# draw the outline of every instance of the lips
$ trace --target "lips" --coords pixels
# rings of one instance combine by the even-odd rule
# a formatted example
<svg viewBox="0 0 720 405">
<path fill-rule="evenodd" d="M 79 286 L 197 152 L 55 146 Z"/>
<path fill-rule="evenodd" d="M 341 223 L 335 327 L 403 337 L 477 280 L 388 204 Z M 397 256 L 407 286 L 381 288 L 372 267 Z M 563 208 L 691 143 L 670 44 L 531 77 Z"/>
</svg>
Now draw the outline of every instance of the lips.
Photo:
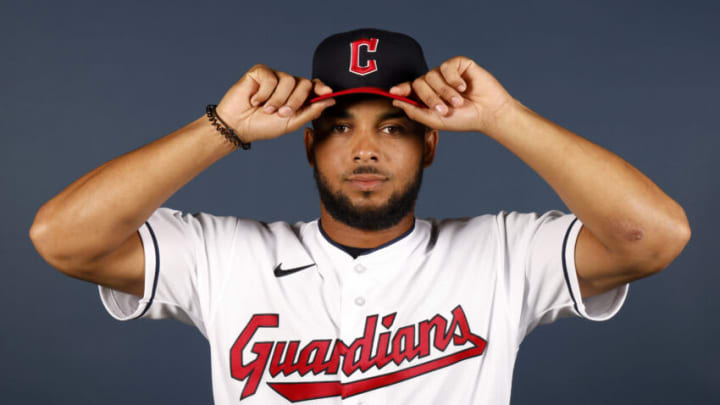
<svg viewBox="0 0 720 405">
<path fill-rule="evenodd" d="M 387 181 L 387 177 L 377 174 L 357 174 L 346 177 L 346 181 L 350 183 L 352 187 L 356 188 L 362 191 L 370 191 L 381 187 L 384 182 Z"/>
</svg>

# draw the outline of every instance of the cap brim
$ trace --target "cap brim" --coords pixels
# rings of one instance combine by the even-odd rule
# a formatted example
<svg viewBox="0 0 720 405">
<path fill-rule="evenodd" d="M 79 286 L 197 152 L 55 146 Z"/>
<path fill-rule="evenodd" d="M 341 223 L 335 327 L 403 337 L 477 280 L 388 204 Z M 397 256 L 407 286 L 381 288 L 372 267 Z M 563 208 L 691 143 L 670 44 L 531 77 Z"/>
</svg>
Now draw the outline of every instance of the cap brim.
<svg viewBox="0 0 720 405">
<path fill-rule="evenodd" d="M 311 103 L 334 97 L 343 95 L 363 93 L 370 94 L 375 94 L 402 101 L 409 103 L 417 107 L 422 107 L 421 104 L 414 100 L 410 99 L 406 97 L 396 95 L 388 92 L 379 88 L 373 87 L 360 87 L 356 88 L 348 89 L 320 96 L 311 99 L 310 102 Z"/>
</svg>

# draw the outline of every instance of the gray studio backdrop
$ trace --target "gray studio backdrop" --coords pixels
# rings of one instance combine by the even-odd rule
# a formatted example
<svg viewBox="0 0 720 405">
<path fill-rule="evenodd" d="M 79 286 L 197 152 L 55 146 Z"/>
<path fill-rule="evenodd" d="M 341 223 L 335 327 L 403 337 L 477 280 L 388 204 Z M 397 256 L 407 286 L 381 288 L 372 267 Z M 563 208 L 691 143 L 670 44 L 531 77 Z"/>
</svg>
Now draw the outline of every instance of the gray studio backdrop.
<svg viewBox="0 0 720 405">
<path fill-rule="evenodd" d="M 602 323 L 567 318 L 537 329 L 521 345 L 512 395 L 514 404 L 656 404 L 719 403 L 716 385 L 720 380 L 717 313 L 718 251 L 713 233 L 720 225 L 712 208 L 718 201 L 718 99 L 720 63 L 720 9 L 715 1 L 585 1 L 291 2 L 286 3 L 181 1 L 65 2 L 3 1 L 0 6 L 1 205 L 2 209 L 0 307 L 0 404 L 94 403 L 111 404 L 144 403 L 211 403 L 209 352 L 205 339 L 193 328 L 171 321 L 116 322 L 103 310 L 95 286 L 63 276 L 47 265 L 36 253 L 27 234 L 37 208 L 77 178 L 106 161 L 144 145 L 196 119 L 256 62 L 308 77 L 313 47 L 328 34 L 369 25 L 406 32 L 419 40 L 432 67 L 455 55 L 467 55 L 494 74 L 512 95 L 543 116 L 615 152 L 645 173 L 686 209 L 694 235 L 684 252 L 661 274 L 632 284 L 627 302 L 615 319 Z M 319 213 L 316 192 L 302 149 L 301 131 L 233 153 L 190 182 L 164 205 L 186 211 L 290 221 L 314 219 Z M 427 170 L 417 210 L 419 217 L 471 216 L 507 210 L 542 212 L 567 208 L 543 180 L 516 157 L 482 134 L 442 133 L 435 165 Z"/>
</svg>

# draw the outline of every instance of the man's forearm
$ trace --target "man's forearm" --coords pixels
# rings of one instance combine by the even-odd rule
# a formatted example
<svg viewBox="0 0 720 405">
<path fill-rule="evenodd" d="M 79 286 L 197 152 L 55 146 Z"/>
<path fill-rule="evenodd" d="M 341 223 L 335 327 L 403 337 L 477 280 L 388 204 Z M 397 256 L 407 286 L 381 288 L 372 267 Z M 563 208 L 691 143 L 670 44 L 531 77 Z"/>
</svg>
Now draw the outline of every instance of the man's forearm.
<svg viewBox="0 0 720 405">
<path fill-rule="evenodd" d="M 515 154 L 539 174 L 555 191 L 568 207 L 606 248 L 618 253 L 637 254 L 639 249 L 645 252 L 660 252 L 669 247 L 668 242 L 674 242 L 678 235 L 684 235 L 688 226 L 686 216 L 681 206 L 668 196 L 646 176 L 627 162 L 611 152 L 547 120 L 515 101 L 504 110 L 486 133 Z"/>
<path fill-rule="evenodd" d="M 37 248 L 46 258 L 70 265 L 101 256 L 115 249 L 143 224 L 152 213 L 183 186 L 205 169 L 232 151 L 232 146 L 209 123 L 204 116 L 182 128 L 145 146 L 118 157 L 98 167 L 74 182 L 40 208 L 31 229 L 31 236 Z"/>
</svg>

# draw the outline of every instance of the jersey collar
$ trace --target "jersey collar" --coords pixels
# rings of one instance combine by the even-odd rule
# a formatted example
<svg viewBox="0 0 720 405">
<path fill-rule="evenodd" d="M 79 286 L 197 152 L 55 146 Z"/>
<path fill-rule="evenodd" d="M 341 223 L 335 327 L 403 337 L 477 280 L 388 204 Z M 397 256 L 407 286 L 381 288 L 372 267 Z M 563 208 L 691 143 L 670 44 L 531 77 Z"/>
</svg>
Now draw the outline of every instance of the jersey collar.
<svg viewBox="0 0 720 405">
<path fill-rule="evenodd" d="M 409 256 L 416 254 L 424 254 L 426 246 L 431 243 L 430 239 L 432 224 L 426 220 L 416 219 L 409 231 L 395 239 L 385 244 L 363 254 L 354 259 L 331 240 L 323 234 L 318 220 L 308 223 L 309 236 L 313 238 L 316 246 L 324 252 L 334 264 L 342 268 L 357 263 L 361 263 L 372 266 L 377 265 L 384 267 L 401 268 L 406 263 Z"/>
<path fill-rule="evenodd" d="M 380 250 L 393 244 L 398 242 L 411 234 L 415 228 L 416 220 L 413 216 L 413 222 L 411 226 L 407 231 L 395 238 L 377 247 L 368 249 L 359 254 L 358 258 L 372 253 Z M 353 248 L 355 247 L 346 246 L 339 243 L 333 240 L 324 230 L 322 226 L 321 219 L 317 219 L 318 229 L 323 238 L 329 243 L 334 246 L 341 250 L 347 254 L 346 248 Z"/>
</svg>

